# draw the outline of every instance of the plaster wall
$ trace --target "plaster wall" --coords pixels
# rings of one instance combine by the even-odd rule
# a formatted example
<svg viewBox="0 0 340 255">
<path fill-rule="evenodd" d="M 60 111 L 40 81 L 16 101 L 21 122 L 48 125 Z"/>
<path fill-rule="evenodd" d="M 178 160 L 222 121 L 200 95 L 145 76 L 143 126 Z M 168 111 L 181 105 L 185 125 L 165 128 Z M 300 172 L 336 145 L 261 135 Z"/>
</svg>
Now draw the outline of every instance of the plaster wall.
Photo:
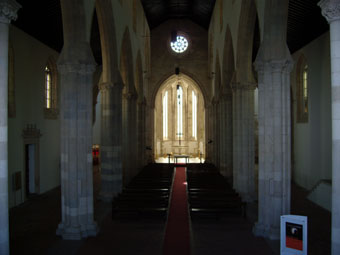
<svg viewBox="0 0 340 255">
<path fill-rule="evenodd" d="M 331 132 L 331 93 L 330 66 L 329 31 L 316 39 L 298 51 L 293 54 L 295 65 L 291 77 L 291 83 L 293 91 L 294 105 L 294 157 L 292 173 L 293 180 L 298 184 L 309 190 L 313 188 L 321 179 L 331 179 L 332 175 L 331 170 L 331 151 L 332 147 Z M 308 84 L 309 89 L 308 94 L 309 119 L 307 123 L 297 123 L 296 74 L 297 67 L 296 66 L 299 58 L 302 54 L 305 56 L 308 66 L 308 75 L 309 79 Z"/>
<path fill-rule="evenodd" d="M 10 25 L 10 41 L 12 45 L 14 54 L 14 73 L 16 112 L 15 118 L 9 118 L 9 149 L 8 159 L 9 167 L 9 206 L 12 207 L 22 202 L 25 197 L 24 185 L 25 181 L 24 142 L 22 132 L 28 124 L 35 125 L 40 131 L 42 135 L 40 139 L 40 161 L 36 163 L 40 164 L 40 193 L 45 192 L 59 185 L 60 185 L 60 171 L 59 166 L 60 146 L 59 139 L 60 135 L 59 126 L 59 119 L 44 119 L 44 93 L 45 75 L 44 71 L 48 58 L 52 55 L 57 61 L 58 57 L 58 53 L 15 27 Z M 13 174 L 16 172 L 21 172 L 21 176 L 22 190 L 15 193 L 13 189 Z"/>
</svg>

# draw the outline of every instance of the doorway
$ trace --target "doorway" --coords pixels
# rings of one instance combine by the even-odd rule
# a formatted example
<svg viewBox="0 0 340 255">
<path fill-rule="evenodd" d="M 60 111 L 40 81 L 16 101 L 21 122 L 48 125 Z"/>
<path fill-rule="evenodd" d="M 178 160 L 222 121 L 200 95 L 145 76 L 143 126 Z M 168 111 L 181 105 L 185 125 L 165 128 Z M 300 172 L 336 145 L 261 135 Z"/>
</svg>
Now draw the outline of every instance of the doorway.
<svg viewBox="0 0 340 255">
<path fill-rule="evenodd" d="M 35 144 L 26 144 L 25 147 L 25 177 L 26 195 L 27 197 L 31 195 L 36 193 L 35 184 L 35 173 L 36 169 L 35 154 Z"/>
</svg>

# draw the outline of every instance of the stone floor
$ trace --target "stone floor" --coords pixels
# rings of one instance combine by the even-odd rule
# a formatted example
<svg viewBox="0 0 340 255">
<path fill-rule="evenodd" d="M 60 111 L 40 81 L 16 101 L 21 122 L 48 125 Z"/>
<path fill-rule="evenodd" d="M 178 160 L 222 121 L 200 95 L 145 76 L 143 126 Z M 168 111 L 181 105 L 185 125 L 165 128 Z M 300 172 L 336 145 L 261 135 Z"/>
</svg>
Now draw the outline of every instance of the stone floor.
<svg viewBox="0 0 340 255">
<path fill-rule="evenodd" d="M 56 228 L 60 220 L 60 187 L 43 194 L 32 198 L 23 204 L 10 210 L 10 246 L 12 255 L 32 254 L 36 255 L 45 254 L 57 255 L 90 254 L 117 254 L 128 255 L 136 254 L 161 255 L 162 244 L 166 222 L 160 220 L 122 221 L 112 221 L 110 216 L 110 205 L 99 200 L 95 199 L 95 219 L 100 227 L 99 234 L 95 237 L 80 241 L 65 241 L 55 235 Z M 279 243 L 252 236 L 251 229 L 256 218 L 257 204 L 248 205 L 248 220 L 241 217 L 233 217 L 221 220 L 196 220 L 191 222 L 191 245 L 192 255 L 211 254 L 250 254 L 254 255 L 279 254 Z M 292 183 L 292 214 L 308 215 L 308 254 L 315 255 L 321 255 L 330 254 L 330 213 L 306 199 L 307 192 Z M 100 188 L 99 173 L 96 169 L 94 176 L 94 192 L 96 197 Z"/>
</svg>

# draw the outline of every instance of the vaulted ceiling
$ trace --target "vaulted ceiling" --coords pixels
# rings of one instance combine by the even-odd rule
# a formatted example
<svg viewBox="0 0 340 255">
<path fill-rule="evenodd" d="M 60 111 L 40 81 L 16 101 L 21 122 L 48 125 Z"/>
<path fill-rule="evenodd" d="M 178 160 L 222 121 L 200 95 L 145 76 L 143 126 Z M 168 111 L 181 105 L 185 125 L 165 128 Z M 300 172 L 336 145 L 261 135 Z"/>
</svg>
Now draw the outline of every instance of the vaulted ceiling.
<svg viewBox="0 0 340 255">
<path fill-rule="evenodd" d="M 18 13 L 18 19 L 12 23 L 17 27 L 59 52 L 61 51 L 63 43 L 62 25 L 61 14 L 60 0 L 36 0 L 32 1 L 22 0 L 17 0 L 22 6 Z M 215 4 L 215 0 L 141 0 L 148 22 L 150 29 L 153 29 L 163 22 L 169 19 L 178 19 L 187 18 L 206 29 L 208 29 L 213 9 Z M 289 9 L 287 35 L 287 43 L 291 53 L 293 53 L 328 30 L 328 25 L 325 19 L 321 15 L 320 9 L 317 5 L 319 0 L 290 0 L 289 5 Z M 92 39 L 93 45 L 98 45 L 99 35 L 98 29 L 94 26 L 92 34 L 96 37 Z M 93 50 L 98 52 L 98 49 Z"/>
</svg>

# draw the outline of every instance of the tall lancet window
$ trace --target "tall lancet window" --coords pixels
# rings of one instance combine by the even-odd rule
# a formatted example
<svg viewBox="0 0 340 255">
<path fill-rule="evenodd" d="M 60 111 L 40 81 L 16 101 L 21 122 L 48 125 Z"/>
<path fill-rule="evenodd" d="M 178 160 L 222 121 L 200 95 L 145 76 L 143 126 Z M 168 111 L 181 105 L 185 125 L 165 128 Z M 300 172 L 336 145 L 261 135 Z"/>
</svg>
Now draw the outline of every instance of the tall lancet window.
<svg viewBox="0 0 340 255">
<path fill-rule="evenodd" d="M 304 112 L 307 113 L 308 113 L 308 65 L 306 65 L 304 66 L 303 75 L 303 96 L 304 108 Z"/>
<path fill-rule="evenodd" d="M 197 96 L 193 90 L 192 92 L 192 135 L 196 140 L 197 136 Z"/>
<path fill-rule="evenodd" d="M 183 90 L 181 86 L 179 85 L 177 85 L 177 135 L 180 139 L 183 135 Z"/>
<path fill-rule="evenodd" d="M 168 138 L 168 91 L 166 91 L 163 97 L 163 138 L 166 139 Z"/>
<path fill-rule="evenodd" d="M 296 79 L 297 91 L 297 122 L 300 123 L 307 123 L 308 121 L 309 109 L 308 105 L 309 103 L 308 89 L 309 91 L 309 71 L 307 62 L 304 56 L 302 55 L 299 59 L 297 65 L 296 75 L 297 81 Z"/>
<path fill-rule="evenodd" d="M 46 66 L 45 69 L 45 107 L 46 109 L 50 109 L 52 106 L 52 85 L 51 72 L 48 66 Z"/>
</svg>

